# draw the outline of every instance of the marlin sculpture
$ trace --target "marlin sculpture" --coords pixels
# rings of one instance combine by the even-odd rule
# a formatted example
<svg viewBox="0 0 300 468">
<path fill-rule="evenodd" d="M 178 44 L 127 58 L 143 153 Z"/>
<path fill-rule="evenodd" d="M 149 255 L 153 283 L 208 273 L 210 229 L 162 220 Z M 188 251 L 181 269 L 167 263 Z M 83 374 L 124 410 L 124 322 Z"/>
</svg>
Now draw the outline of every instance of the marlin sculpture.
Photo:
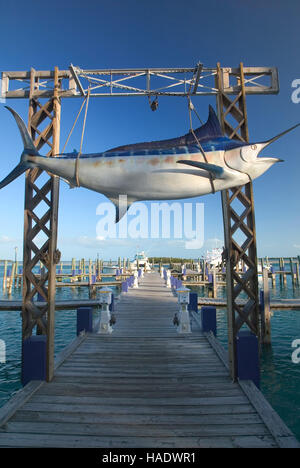
<svg viewBox="0 0 300 468">
<path fill-rule="evenodd" d="M 71 186 L 81 186 L 107 196 L 116 205 L 116 223 L 122 217 L 133 202 L 141 200 L 169 200 L 195 197 L 243 185 L 265 173 L 273 164 L 283 160 L 275 158 L 258 157 L 259 153 L 268 145 L 300 125 L 296 125 L 265 142 L 251 144 L 227 138 L 223 135 L 219 121 L 211 105 L 208 119 L 206 123 L 194 131 L 179 138 L 121 146 L 101 153 L 89 154 L 66 153 L 57 155 L 59 157 L 46 157 L 39 154 L 36 149 L 23 120 L 13 109 L 6 107 L 13 115 L 19 128 L 24 146 L 20 162 L 7 177 L 0 182 L 0 190 L 28 169 L 37 167 L 63 179 Z M 120 211 L 118 201 L 120 194 L 127 195 L 128 205 Z"/>
</svg>

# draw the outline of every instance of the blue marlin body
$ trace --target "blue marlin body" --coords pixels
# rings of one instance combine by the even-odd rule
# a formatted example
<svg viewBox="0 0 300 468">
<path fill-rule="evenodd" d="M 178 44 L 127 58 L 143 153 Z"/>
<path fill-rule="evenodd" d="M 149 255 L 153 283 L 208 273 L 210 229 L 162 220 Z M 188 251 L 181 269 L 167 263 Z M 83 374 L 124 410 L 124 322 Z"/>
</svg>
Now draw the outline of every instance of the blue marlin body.
<svg viewBox="0 0 300 468">
<path fill-rule="evenodd" d="M 24 148 L 19 165 L 0 183 L 1 189 L 29 168 L 37 167 L 62 178 L 72 186 L 78 185 L 105 195 L 117 206 L 119 195 L 127 195 L 128 207 L 136 200 L 160 200 L 181 199 L 195 197 L 242 185 L 260 176 L 281 159 L 257 157 L 261 150 L 280 137 L 298 126 L 299 124 L 265 142 L 252 144 L 229 139 L 223 136 L 219 121 L 211 105 L 208 120 L 202 127 L 179 138 L 129 145 L 94 154 L 62 154 L 50 158 L 40 155 L 37 151 L 22 119 L 13 109 L 8 108 L 15 118 L 23 140 Z M 117 222 L 124 213 L 117 213 Z"/>
</svg>

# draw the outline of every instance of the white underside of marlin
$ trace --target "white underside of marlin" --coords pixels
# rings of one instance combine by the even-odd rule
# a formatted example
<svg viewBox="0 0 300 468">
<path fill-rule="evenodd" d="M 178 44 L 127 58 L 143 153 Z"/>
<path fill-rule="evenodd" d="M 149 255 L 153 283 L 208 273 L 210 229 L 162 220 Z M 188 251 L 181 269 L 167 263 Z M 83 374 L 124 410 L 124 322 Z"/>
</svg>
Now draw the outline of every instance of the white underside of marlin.
<svg viewBox="0 0 300 468">
<path fill-rule="evenodd" d="M 275 163 L 282 160 L 275 158 L 257 157 L 261 150 L 280 137 L 298 126 L 299 124 L 263 143 L 250 144 L 229 139 L 223 136 L 217 116 L 210 106 L 208 122 L 194 132 L 197 138 L 191 133 L 175 139 L 129 145 L 97 154 L 81 154 L 79 158 L 77 153 L 57 155 L 57 157 L 45 157 L 38 153 L 22 119 L 15 111 L 9 108 L 17 123 L 23 140 L 24 148 L 19 165 L 4 179 L 0 183 L 0 189 L 30 168 L 37 167 L 62 178 L 72 186 L 78 185 L 105 195 L 117 206 L 119 195 L 127 195 L 128 207 L 136 200 L 169 200 L 196 197 L 245 184 L 263 174 Z M 117 222 L 124 213 L 117 210 Z"/>
</svg>

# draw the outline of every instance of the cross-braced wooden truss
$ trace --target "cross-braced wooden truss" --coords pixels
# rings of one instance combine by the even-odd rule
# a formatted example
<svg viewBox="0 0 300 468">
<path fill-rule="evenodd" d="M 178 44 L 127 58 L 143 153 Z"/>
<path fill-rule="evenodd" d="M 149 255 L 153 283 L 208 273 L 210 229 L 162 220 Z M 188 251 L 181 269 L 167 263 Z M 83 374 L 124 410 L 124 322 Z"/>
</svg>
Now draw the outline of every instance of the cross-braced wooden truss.
<svg viewBox="0 0 300 468">
<path fill-rule="evenodd" d="M 89 89 L 90 97 L 150 96 L 175 96 L 182 97 L 190 95 L 217 95 L 219 91 L 215 83 L 217 72 L 217 67 L 205 67 L 199 62 L 194 68 L 156 68 L 134 69 L 111 69 L 87 70 L 70 64 L 69 70 L 58 70 L 58 76 L 62 84 L 58 95 L 62 98 L 85 96 Z M 35 71 L 36 80 L 34 90 L 30 89 L 30 72 L 22 71 L 16 72 L 8 71 L 2 72 L 1 89 L 1 97 L 6 98 L 28 98 L 31 94 L 37 98 L 51 98 L 53 94 L 53 71 Z M 244 84 L 246 94 L 278 94 L 278 78 L 277 69 L 273 67 L 244 67 Z M 239 74 L 239 68 L 221 67 L 223 89 L 226 95 L 236 95 L 240 89 L 238 78 Z"/>
<path fill-rule="evenodd" d="M 235 381 L 237 374 L 236 338 L 241 326 L 246 326 L 260 339 L 259 300 L 258 292 L 256 238 L 255 225 L 255 216 L 252 181 L 250 181 L 244 186 L 222 191 L 222 206 L 223 212 L 225 244 L 226 248 L 225 252 L 227 269 L 226 273 L 227 295 L 228 331 L 229 355 L 231 375 Z M 241 63 L 237 77 L 240 86 L 235 98 L 231 99 L 224 91 L 221 68 L 218 63 L 216 85 L 219 91 L 217 98 L 218 110 L 223 132 L 231 138 L 246 142 L 249 141 L 244 73 L 243 65 Z M 247 301 L 245 306 L 237 305 L 238 299 L 241 294 L 245 296 Z M 239 268 L 242 263 L 244 271 Z M 231 117 L 231 124 L 227 119 Z"/>
<path fill-rule="evenodd" d="M 174 96 L 185 97 L 193 95 L 216 95 L 220 120 L 225 134 L 242 141 L 248 141 L 248 130 L 245 98 L 247 94 L 276 94 L 279 90 L 277 69 L 269 67 L 241 67 L 236 68 L 224 67 L 206 68 L 200 63 L 192 68 L 161 68 L 98 70 L 85 70 L 71 65 L 68 70 L 40 71 L 12 71 L 2 72 L 0 99 L 25 98 L 29 99 L 29 129 L 38 150 L 47 145 L 49 158 L 59 152 L 60 112 L 60 98 L 81 98 L 89 94 L 89 97 L 149 96 Z M 27 171 L 25 194 L 24 243 L 23 268 L 24 285 L 23 290 L 23 339 L 29 337 L 36 326 L 38 333 L 47 334 L 47 381 L 53 377 L 54 357 L 55 269 L 60 256 L 56 248 L 59 187 L 59 178 L 48 176 L 37 168 Z M 247 185 L 221 193 L 224 218 L 225 244 L 227 248 L 227 284 L 228 306 L 229 349 L 232 378 L 236 379 L 236 364 L 235 337 L 244 324 L 259 337 L 259 323 L 256 254 L 256 244 L 252 182 Z M 236 300 L 240 293 L 245 293 L 248 298 L 247 304 L 243 308 L 237 305 Z M 37 306 L 35 300 L 38 293 L 44 298 L 46 304 Z M 247 270 L 242 273 L 238 271 L 239 260 L 243 260 Z M 41 273 L 36 271 L 40 261 L 44 266 Z M 40 99 L 48 99 L 45 104 L 41 104 Z M 44 238 L 41 246 L 39 240 L 42 234 Z"/>
<path fill-rule="evenodd" d="M 56 268 L 60 255 L 56 249 L 59 188 L 59 178 L 46 175 L 46 182 L 44 179 L 45 173 L 37 167 L 26 172 L 25 192 L 24 235 L 23 272 L 23 289 L 22 328 L 23 340 L 31 336 L 34 328 L 37 327 L 37 333 L 47 335 L 48 366 L 47 371 L 48 380 L 50 380 L 53 372 L 53 349 L 55 302 Z M 53 97 L 43 104 L 36 98 L 30 96 L 28 128 L 38 152 L 44 146 L 50 147 L 46 156 L 51 157 L 59 152 L 60 114 L 60 101 L 58 97 L 59 85 L 58 74 L 56 68 L 53 78 Z M 35 70 L 31 70 L 30 87 L 32 96 L 36 81 Z M 45 305 L 38 307 L 34 304 L 38 297 Z M 39 244 L 42 237 L 42 245 Z"/>
</svg>

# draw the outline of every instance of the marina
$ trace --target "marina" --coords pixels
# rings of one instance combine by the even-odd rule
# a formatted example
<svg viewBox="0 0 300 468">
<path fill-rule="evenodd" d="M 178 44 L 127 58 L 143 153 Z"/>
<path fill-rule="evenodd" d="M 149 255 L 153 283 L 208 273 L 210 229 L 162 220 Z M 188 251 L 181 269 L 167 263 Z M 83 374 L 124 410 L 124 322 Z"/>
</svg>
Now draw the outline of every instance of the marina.
<svg viewBox="0 0 300 468">
<path fill-rule="evenodd" d="M 33 381 L 17 393 L 0 411 L 0 446 L 29 447 L 95 447 L 294 447 L 299 446 L 293 435 L 263 397 L 251 381 L 232 383 L 228 373 L 228 361 L 225 353 L 212 334 L 201 332 L 198 324 L 199 318 L 194 314 L 192 324 L 192 333 L 180 335 L 173 324 L 173 316 L 178 310 L 178 300 L 157 273 L 150 273 L 140 280 L 139 287 L 131 290 L 120 299 L 115 311 L 117 321 L 111 334 L 99 334 L 99 328 L 89 333 L 80 334 L 57 359 L 53 379 L 50 383 Z"/>
<path fill-rule="evenodd" d="M 217 298 L 217 287 L 226 285 L 226 269 L 222 261 L 222 257 L 218 257 L 218 262 L 214 263 L 204 260 L 194 260 L 190 263 L 184 262 L 180 264 L 176 263 L 162 264 L 162 262 L 155 264 L 148 259 L 143 252 L 135 255 L 134 261 L 119 258 L 116 262 L 104 262 L 98 259 L 94 261 L 83 259 L 76 261 L 75 257 L 71 262 L 62 262 L 56 268 L 56 287 L 88 286 L 90 288 L 101 286 L 101 282 L 113 279 L 115 284 L 119 286 L 126 277 L 130 276 L 133 271 L 143 267 L 147 271 L 151 271 L 151 266 L 158 268 L 162 267 L 171 270 L 173 276 L 180 278 L 186 286 L 209 286 L 210 296 Z M 299 286 L 299 267 L 300 257 L 292 258 L 286 258 L 258 259 L 258 278 L 263 276 L 263 269 L 267 270 L 268 277 L 275 287 L 278 277 L 281 285 L 287 285 L 287 277 L 291 277 L 292 287 Z M 2 285 L 9 298 L 14 288 L 22 288 L 23 270 L 18 261 L 0 260 L 0 265 L 3 269 Z M 46 268 L 41 264 L 35 273 L 37 278 L 41 279 Z M 239 265 L 238 271 L 244 271 L 244 265 Z"/>
</svg>

